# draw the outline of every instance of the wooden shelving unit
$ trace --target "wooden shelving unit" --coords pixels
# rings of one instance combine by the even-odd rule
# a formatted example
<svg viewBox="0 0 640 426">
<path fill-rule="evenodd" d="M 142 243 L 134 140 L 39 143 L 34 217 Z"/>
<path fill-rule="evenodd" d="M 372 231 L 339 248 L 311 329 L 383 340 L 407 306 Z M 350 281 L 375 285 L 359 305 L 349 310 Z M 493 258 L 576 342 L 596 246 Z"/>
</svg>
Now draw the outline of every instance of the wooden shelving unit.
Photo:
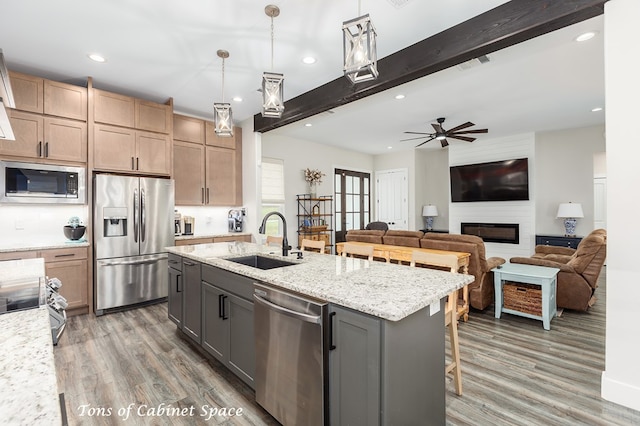
<svg viewBox="0 0 640 426">
<path fill-rule="evenodd" d="M 325 249 L 326 253 L 333 253 L 333 196 L 319 196 L 313 197 L 309 194 L 297 194 L 298 210 L 297 218 L 298 220 L 298 248 L 303 238 L 314 240 L 324 240 L 326 245 Z"/>
</svg>

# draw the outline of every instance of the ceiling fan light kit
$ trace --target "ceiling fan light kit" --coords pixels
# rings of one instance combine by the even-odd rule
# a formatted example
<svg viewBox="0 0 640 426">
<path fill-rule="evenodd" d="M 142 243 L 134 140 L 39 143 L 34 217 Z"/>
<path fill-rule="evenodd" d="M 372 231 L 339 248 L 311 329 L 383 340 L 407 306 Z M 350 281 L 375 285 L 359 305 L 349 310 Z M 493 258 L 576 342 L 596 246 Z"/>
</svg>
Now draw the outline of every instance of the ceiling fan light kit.
<svg viewBox="0 0 640 426">
<path fill-rule="evenodd" d="M 229 52 L 225 50 L 218 50 L 216 55 L 222 59 L 222 103 L 214 103 L 214 111 L 215 135 L 222 137 L 233 137 L 233 121 L 231 105 L 224 102 L 224 67 L 225 59 L 229 57 Z"/>
<path fill-rule="evenodd" d="M 433 123 L 431 124 L 435 132 L 433 133 L 416 132 L 406 131 L 405 134 L 409 134 L 422 135 L 422 136 L 401 140 L 404 141 L 415 140 L 427 138 L 426 139 L 415 147 L 419 147 L 432 140 L 438 140 L 443 148 L 449 145 L 447 138 L 455 139 L 469 142 L 473 142 L 477 138 L 470 137 L 464 135 L 473 134 L 488 133 L 488 129 L 484 129 L 464 130 L 475 125 L 474 123 L 468 122 L 457 126 L 446 131 L 442 126 L 446 118 L 437 118 L 437 123 Z"/>
<path fill-rule="evenodd" d="M 343 22 L 343 65 L 344 74 L 353 84 L 376 79 L 378 77 L 376 43 L 376 32 L 368 13 L 357 18 Z"/>
<path fill-rule="evenodd" d="M 264 72 L 262 80 L 262 94 L 263 98 L 262 107 L 262 117 L 280 118 L 284 110 L 284 98 L 283 91 L 284 75 L 280 73 L 273 73 L 274 30 L 273 19 L 280 15 L 280 10 L 277 6 L 269 4 L 265 8 L 265 14 L 271 18 L 271 72 Z"/>
</svg>

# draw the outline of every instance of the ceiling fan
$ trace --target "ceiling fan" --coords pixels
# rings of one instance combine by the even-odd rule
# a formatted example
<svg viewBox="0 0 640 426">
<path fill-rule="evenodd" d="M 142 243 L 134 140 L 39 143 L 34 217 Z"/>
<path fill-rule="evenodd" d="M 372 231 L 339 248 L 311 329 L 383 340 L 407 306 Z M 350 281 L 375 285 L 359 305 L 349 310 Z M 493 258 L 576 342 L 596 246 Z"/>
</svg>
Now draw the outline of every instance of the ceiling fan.
<svg viewBox="0 0 640 426">
<path fill-rule="evenodd" d="M 449 145 L 447 138 L 457 139 L 469 142 L 473 142 L 476 138 L 465 136 L 467 134 L 472 134 L 487 133 L 489 129 L 462 130 L 475 125 L 474 123 L 468 122 L 445 131 L 442 126 L 446 118 L 437 118 L 437 124 L 433 123 L 431 124 L 436 132 L 432 133 L 426 133 L 405 131 L 404 134 L 413 134 L 422 135 L 424 136 L 400 140 L 404 141 L 422 139 L 426 137 L 427 139 L 415 147 L 419 147 L 428 142 L 435 139 L 440 141 L 442 147 L 445 147 Z"/>
</svg>

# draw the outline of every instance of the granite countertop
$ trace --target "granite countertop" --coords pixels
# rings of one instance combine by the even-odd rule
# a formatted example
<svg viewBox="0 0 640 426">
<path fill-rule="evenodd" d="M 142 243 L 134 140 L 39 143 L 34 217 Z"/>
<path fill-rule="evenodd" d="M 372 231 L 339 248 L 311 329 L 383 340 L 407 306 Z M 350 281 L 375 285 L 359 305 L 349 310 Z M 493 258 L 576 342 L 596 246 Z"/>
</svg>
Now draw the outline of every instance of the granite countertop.
<svg viewBox="0 0 640 426">
<path fill-rule="evenodd" d="M 231 242 L 174 247 L 168 247 L 168 252 L 227 270 L 269 284 L 362 312 L 391 321 L 398 321 L 427 306 L 437 303 L 450 292 L 472 282 L 475 278 L 471 275 L 457 274 L 421 268 L 412 268 L 408 266 L 329 255 L 305 252 L 303 260 L 297 260 L 295 253 L 285 258 L 296 265 L 268 270 L 262 270 L 225 260 L 229 258 L 255 254 L 281 258 L 281 253 L 277 248 L 245 242 Z"/>
<path fill-rule="evenodd" d="M 190 239 L 211 238 L 223 237 L 238 236 L 249 236 L 253 235 L 249 232 L 236 232 L 232 233 L 209 234 L 186 235 L 175 236 L 175 240 L 186 240 Z"/>
<path fill-rule="evenodd" d="M 0 406 L 2 410 L 1 420 L 3 424 L 46 425 L 62 424 L 56 377 L 49 313 L 47 306 L 8 313 L 0 315 L 0 378 Z M 42 258 L 0 262 L 0 280 L 10 280 L 34 277 L 44 277 L 44 261 Z"/>
<path fill-rule="evenodd" d="M 47 240 L 29 239 L 18 241 L 10 241 L 8 242 L 4 241 L 0 243 L 0 253 L 5 252 L 30 251 L 33 250 L 58 249 L 63 248 L 88 247 L 90 245 L 85 238 L 82 239 L 73 241 L 65 239 L 57 240 Z"/>
</svg>

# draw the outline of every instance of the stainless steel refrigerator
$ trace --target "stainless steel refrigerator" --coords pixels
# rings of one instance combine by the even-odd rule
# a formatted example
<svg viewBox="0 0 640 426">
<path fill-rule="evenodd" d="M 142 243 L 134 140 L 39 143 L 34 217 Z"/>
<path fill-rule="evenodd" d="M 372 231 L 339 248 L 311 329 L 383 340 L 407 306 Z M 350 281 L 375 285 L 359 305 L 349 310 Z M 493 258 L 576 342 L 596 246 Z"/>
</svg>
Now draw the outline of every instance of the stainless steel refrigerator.
<svg viewBox="0 0 640 426">
<path fill-rule="evenodd" d="M 168 292 L 167 255 L 165 247 L 174 245 L 174 181 L 170 179 L 136 177 L 102 174 L 97 174 L 94 178 L 94 227 L 93 231 L 95 259 L 94 270 L 94 298 L 96 315 L 101 315 L 107 310 L 165 298 Z"/>
</svg>

